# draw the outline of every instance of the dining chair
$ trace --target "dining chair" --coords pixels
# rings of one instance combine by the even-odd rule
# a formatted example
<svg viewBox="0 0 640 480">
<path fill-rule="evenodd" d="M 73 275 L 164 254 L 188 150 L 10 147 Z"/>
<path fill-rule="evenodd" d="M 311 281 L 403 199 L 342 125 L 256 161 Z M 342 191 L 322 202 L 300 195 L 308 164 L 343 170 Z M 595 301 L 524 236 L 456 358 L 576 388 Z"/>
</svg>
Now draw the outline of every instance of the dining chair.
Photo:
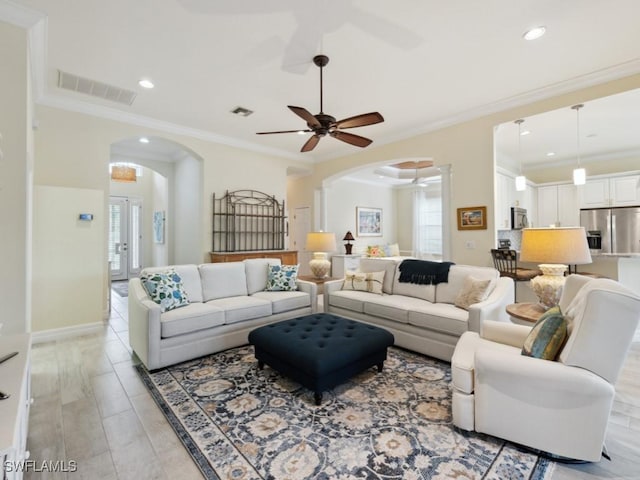
<svg viewBox="0 0 640 480">
<path fill-rule="evenodd" d="M 516 250 L 504 249 L 492 249 L 491 252 L 495 268 L 500 272 L 500 276 L 513 278 L 514 282 L 514 302 L 517 302 L 517 281 L 528 281 L 537 276 L 543 273 L 539 270 L 522 268 L 518 267 L 517 254 Z"/>
</svg>

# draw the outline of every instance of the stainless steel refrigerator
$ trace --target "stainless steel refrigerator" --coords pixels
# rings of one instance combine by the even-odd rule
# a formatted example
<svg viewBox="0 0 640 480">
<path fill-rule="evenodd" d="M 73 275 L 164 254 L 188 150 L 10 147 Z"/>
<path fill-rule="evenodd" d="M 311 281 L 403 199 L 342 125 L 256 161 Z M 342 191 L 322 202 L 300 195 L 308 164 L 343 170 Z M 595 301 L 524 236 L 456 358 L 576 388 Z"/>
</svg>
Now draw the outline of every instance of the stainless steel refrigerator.
<svg viewBox="0 0 640 480">
<path fill-rule="evenodd" d="M 585 228 L 590 249 L 595 253 L 610 253 L 619 254 L 640 253 L 640 207 L 617 207 L 615 208 L 586 209 L 580 210 L 580 225 Z"/>
</svg>

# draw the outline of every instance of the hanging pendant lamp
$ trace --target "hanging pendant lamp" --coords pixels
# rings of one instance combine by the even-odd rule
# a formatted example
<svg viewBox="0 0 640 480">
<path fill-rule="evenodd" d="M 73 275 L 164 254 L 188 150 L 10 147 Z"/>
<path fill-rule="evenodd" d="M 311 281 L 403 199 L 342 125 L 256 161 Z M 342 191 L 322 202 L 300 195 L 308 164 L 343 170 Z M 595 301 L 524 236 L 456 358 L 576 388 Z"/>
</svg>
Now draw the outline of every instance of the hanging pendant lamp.
<svg viewBox="0 0 640 480">
<path fill-rule="evenodd" d="M 584 185 L 586 182 L 586 173 L 585 169 L 581 167 L 580 158 L 580 121 L 579 110 L 585 106 L 582 104 L 578 104 L 570 107 L 576 111 L 577 139 L 577 162 L 578 168 L 573 170 L 573 181 L 574 185 Z"/>
<path fill-rule="evenodd" d="M 111 168 L 111 180 L 119 182 L 126 182 L 128 183 L 137 181 L 136 170 L 134 167 L 128 165 L 120 164 L 114 164 Z"/>
<path fill-rule="evenodd" d="M 521 126 L 525 119 L 519 119 L 514 122 L 518 125 L 518 148 L 519 170 L 519 175 L 515 179 L 515 185 L 516 191 L 526 191 L 526 178 L 523 174 L 522 167 L 521 142 L 522 133 Z"/>
</svg>

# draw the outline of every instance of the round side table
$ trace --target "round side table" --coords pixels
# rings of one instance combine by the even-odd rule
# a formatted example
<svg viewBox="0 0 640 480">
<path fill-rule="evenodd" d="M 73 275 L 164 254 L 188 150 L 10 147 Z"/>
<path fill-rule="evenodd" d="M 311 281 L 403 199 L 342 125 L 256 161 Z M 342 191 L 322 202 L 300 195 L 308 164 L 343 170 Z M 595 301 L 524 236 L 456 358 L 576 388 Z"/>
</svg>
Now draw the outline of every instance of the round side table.
<svg viewBox="0 0 640 480">
<path fill-rule="evenodd" d="M 514 303 L 506 306 L 506 312 L 510 315 L 512 323 L 531 326 L 547 311 L 537 303 Z"/>
</svg>

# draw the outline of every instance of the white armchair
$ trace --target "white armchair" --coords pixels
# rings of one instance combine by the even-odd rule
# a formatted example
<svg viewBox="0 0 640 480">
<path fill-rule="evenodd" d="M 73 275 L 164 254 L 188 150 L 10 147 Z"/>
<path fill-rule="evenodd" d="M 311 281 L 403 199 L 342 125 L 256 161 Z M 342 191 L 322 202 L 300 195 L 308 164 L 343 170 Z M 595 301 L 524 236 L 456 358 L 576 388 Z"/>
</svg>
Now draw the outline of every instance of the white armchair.
<svg viewBox="0 0 640 480">
<path fill-rule="evenodd" d="M 462 429 L 478 431 L 559 456 L 588 461 L 600 461 L 608 420 L 615 394 L 614 386 L 640 319 L 640 298 L 617 282 L 606 279 L 594 279 L 572 274 L 567 280 L 560 302 L 561 309 L 569 323 L 569 337 L 555 362 L 521 355 L 522 347 L 531 327 L 486 321 L 480 334 L 473 332 L 464 333 L 457 344 L 452 358 L 453 410 L 453 424 Z"/>
</svg>

